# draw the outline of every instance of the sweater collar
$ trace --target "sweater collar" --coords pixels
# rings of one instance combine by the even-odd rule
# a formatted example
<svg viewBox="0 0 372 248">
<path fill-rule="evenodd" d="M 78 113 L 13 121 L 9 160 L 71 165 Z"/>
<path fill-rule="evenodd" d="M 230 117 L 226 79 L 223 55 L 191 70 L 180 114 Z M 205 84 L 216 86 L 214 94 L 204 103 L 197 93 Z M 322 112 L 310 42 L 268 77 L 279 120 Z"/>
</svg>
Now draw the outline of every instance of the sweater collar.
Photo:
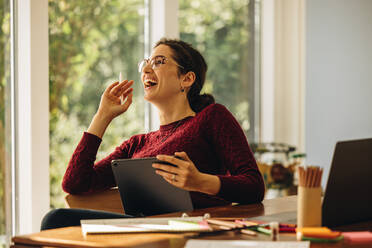
<svg viewBox="0 0 372 248">
<path fill-rule="evenodd" d="M 181 122 L 183 122 L 194 117 L 195 116 L 188 116 L 184 118 L 170 123 L 164 125 L 160 125 L 160 129 L 159 127 L 160 132 L 168 131 L 169 130 L 173 129 L 176 125 L 182 125 L 182 123 L 180 124 L 178 123 Z"/>
</svg>

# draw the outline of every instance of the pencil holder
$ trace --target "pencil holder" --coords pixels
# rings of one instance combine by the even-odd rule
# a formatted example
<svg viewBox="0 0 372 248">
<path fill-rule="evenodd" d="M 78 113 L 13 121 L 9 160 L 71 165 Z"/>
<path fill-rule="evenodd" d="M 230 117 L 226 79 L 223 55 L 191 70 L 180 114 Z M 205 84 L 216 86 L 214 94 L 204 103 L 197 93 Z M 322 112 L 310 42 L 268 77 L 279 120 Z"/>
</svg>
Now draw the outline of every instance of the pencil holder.
<svg viewBox="0 0 372 248">
<path fill-rule="evenodd" d="M 321 187 L 307 187 L 299 186 L 298 189 L 297 215 L 297 226 L 301 228 L 302 227 L 321 227 Z"/>
</svg>

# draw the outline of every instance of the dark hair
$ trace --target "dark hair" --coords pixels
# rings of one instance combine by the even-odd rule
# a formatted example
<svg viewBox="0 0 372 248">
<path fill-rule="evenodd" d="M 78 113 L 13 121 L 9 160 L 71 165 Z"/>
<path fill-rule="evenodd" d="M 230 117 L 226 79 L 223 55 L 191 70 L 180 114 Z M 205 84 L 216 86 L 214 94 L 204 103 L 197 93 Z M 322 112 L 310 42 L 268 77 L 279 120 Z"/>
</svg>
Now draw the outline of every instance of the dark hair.
<svg viewBox="0 0 372 248">
<path fill-rule="evenodd" d="M 178 72 L 178 76 L 183 75 L 190 71 L 194 72 L 196 76 L 195 82 L 192 85 L 187 95 L 187 96 L 191 109 L 196 112 L 199 112 L 207 106 L 215 102 L 214 97 L 210 94 L 204 94 L 200 95 L 200 92 L 204 84 L 207 70 L 207 65 L 203 57 L 200 52 L 195 49 L 189 44 L 183 41 L 176 39 L 169 39 L 163 38 L 157 42 L 154 48 L 160 45 L 166 45 L 172 49 L 173 53 L 173 59 L 184 68 L 179 67 Z"/>
</svg>

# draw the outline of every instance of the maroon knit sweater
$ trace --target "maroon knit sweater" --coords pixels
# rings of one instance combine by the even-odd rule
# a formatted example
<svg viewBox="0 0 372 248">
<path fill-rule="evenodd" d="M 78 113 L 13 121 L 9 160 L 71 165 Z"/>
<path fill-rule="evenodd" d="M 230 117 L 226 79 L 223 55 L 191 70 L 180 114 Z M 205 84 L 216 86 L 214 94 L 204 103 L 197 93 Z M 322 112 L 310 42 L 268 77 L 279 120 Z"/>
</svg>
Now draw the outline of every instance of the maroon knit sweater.
<svg viewBox="0 0 372 248">
<path fill-rule="evenodd" d="M 89 133 L 85 132 L 75 151 L 72 156 L 64 176 L 62 186 L 65 192 L 72 194 L 97 191 L 109 188 L 116 185 L 111 166 L 112 159 L 153 157 L 159 154 L 173 155 L 177 150 L 186 152 L 200 172 L 216 175 L 220 178 L 221 186 L 219 193 L 215 196 L 208 195 L 198 192 L 190 192 L 194 208 L 201 208 L 222 205 L 232 202 L 247 204 L 261 202 L 264 196 L 264 183 L 244 134 L 239 124 L 230 112 L 223 106 L 219 104 L 211 104 L 193 117 L 185 117 L 175 130 L 178 121 L 165 125 L 161 125 L 159 130 L 145 134 L 136 135 L 125 141 L 105 158 L 95 163 L 96 155 L 101 142 L 100 138 Z"/>
</svg>

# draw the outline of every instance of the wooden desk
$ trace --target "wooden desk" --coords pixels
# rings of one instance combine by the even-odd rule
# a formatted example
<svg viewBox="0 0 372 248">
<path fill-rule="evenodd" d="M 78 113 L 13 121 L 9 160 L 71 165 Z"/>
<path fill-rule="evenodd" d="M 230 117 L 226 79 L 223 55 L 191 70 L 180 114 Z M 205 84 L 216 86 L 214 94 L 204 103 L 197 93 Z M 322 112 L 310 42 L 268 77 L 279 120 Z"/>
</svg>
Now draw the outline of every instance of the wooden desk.
<svg viewBox="0 0 372 248">
<path fill-rule="evenodd" d="M 80 227 L 69 227 L 49 230 L 33 234 L 17 236 L 12 238 L 13 245 L 11 247 L 15 248 L 38 247 L 134 247 L 144 248 L 149 247 L 159 248 L 157 247 L 179 248 L 184 247 L 187 240 L 191 238 L 208 239 L 214 240 L 218 239 L 235 240 L 269 240 L 268 236 L 260 234 L 256 237 L 247 236 L 235 231 L 230 231 L 217 234 L 204 234 L 199 236 L 195 234 L 119 234 L 93 235 L 83 236 Z M 276 199 L 266 200 L 261 204 L 242 205 L 219 207 L 197 210 L 187 213 L 191 216 L 199 216 L 205 213 L 210 213 L 212 217 L 229 217 L 233 218 L 244 217 L 255 217 L 295 211 L 297 206 L 296 196 L 291 196 Z M 321 248 L 326 247 L 339 248 L 356 247 L 360 248 L 368 247 L 372 247 L 371 245 L 353 246 L 341 242 L 333 244 L 311 244 L 311 248 Z M 353 225 L 351 229 L 345 226 L 346 230 L 371 228 L 372 226 L 372 221 L 358 225 Z M 295 240 L 295 234 L 280 234 L 280 240 L 285 241 L 291 241 Z M 180 216 L 180 213 L 164 214 L 163 216 Z"/>
</svg>

